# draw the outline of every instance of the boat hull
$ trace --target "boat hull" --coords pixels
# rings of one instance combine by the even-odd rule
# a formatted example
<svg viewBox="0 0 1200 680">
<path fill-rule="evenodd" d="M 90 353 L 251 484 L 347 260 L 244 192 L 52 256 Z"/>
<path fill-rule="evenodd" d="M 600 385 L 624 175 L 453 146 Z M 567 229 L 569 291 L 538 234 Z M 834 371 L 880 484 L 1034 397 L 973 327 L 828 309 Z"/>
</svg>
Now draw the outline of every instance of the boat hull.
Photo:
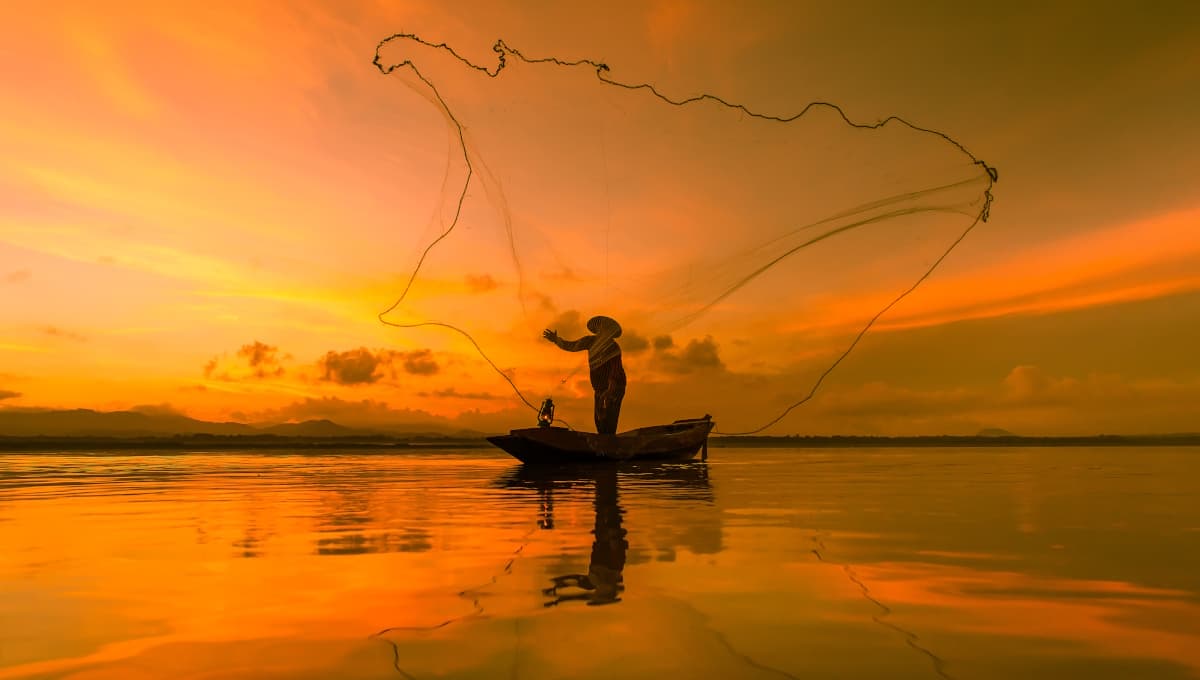
<svg viewBox="0 0 1200 680">
<path fill-rule="evenodd" d="M 561 464 L 630 461 L 674 461 L 691 459 L 707 446 L 707 438 L 714 425 L 710 417 L 680 420 L 670 424 L 647 427 L 613 435 L 580 432 L 558 427 L 542 427 L 513 430 L 507 435 L 488 437 L 489 442 L 526 464 Z"/>
</svg>

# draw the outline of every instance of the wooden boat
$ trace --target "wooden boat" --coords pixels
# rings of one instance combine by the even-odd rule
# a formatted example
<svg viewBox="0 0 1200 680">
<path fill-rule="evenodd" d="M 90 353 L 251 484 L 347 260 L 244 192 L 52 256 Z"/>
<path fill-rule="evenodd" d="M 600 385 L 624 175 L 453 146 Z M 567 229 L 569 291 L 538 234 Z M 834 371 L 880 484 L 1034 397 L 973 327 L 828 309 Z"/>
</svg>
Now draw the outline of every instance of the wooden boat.
<svg viewBox="0 0 1200 680">
<path fill-rule="evenodd" d="M 707 451 L 707 438 L 714 425 L 710 416 L 706 415 L 702 418 L 678 420 L 670 424 L 645 427 L 613 435 L 582 432 L 560 427 L 537 427 L 511 430 L 510 434 L 488 437 L 489 442 L 527 464 L 568 463 L 615 461 L 685 460 L 693 458 L 701 450 Z"/>
</svg>

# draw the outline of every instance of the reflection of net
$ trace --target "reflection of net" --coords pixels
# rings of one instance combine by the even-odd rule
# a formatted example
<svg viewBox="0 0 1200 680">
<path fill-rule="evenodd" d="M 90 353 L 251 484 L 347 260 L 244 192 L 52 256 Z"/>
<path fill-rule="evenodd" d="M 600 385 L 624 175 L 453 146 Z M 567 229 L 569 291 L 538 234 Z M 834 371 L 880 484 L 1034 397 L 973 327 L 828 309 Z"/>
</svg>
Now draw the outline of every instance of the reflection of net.
<svg viewBox="0 0 1200 680">
<path fill-rule="evenodd" d="M 603 313 L 622 321 L 627 357 L 643 345 L 673 346 L 668 334 L 710 335 L 719 340 L 733 369 L 802 376 L 782 353 L 778 319 L 794 319 L 791 341 L 839 341 L 843 351 L 803 379 L 812 388 L 787 400 L 792 405 L 753 433 L 767 428 L 808 398 L 881 316 L 917 287 L 988 213 L 996 172 L 947 135 L 892 117 L 870 124 L 853 123 L 837 105 L 818 102 L 789 117 L 764 115 L 708 94 L 673 100 L 650 85 L 631 85 L 611 79 L 607 65 L 587 60 L 532 59 L 498 41 L 494 67 L 476 65 L 444 44 L 436 45 L 409 34 L 395 34 L 379 43 L 374 63 L 384 75 L 406 66 L 445 116 L 462 156 L 451 158 L 446 175 L 460 182 L 441 234 L 424 249 L 398 299 L 378 316 L 383 323 L 399 327 L 440 326 L 463 334 L 530 408 L 535 408 L 516 384 L 550 393 L 577 364 L 533 345 L 541 328 Z M 470 274 L 513 283 L 516 296 L 451 294 L 421 290 L 417 273 L 442 281 Z M 507 374 L 481 349 L 500 337 L 513 356 L 537 356 L 540 367 Z M 467 197 L 481 187 L 493 212 Z"/>
</svg>

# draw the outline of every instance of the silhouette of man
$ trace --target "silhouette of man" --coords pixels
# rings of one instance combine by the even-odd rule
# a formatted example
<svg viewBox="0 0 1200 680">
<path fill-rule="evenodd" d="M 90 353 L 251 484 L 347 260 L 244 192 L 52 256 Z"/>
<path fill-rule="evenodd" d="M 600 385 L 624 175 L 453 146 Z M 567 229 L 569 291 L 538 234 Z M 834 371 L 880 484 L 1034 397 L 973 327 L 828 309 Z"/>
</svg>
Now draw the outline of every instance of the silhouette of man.
<svg viewBox="0 0 1200 680">
<path fill-rule="evenodd" d="M 614 341 L 623 333 L 620 326 L 614 319 L 604 316 L 595 316 L 587 321 L 587 328 L 592 334 L 573 341 L 564 340 L 558 336 L 556 331 L 548 329 L 542 335 L 565 351 L 576 351 L 587 350 L 589 363 L 591 385 L 595 394 L 594 418 L 598 434 L 615 434 L 621 405 L 626 390 L 626 378 L 622 363 L 620 346 Z"/>
</svg>

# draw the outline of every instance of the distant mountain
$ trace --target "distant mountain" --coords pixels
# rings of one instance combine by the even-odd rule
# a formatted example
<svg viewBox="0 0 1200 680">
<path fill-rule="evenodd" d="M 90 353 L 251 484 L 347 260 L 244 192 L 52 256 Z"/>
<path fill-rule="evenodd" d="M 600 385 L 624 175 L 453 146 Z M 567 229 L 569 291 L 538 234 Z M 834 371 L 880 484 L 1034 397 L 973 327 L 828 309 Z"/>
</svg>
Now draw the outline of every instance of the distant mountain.
<svg viewBox="0 0 1200 680">
<path fill-rule="evenodd" d="M 340 425 L 327 419 L 311 420 L 298 423 L 286 423 L 257 428 L 262 434 L 273 434 L 283 436 L 325 437 L 332 437 L 375 434 L 371 431 L 358 430 Z"/>
<path fill-rule="evenodd" d="M 0 409 L 0 435 L 17 436 L 55 435 L 62 436 L 144 436 L 186 434 L 209 434 L 220 435 L 253 434 L 260 431 L 243 423 L 201 421 L 183 415 L 165 412 L 120 411 L 112 412 L 100 412 L 88 409 L 55 410 Z"/>
<path fill-rule="evenodd" d="M 342 437 L 386 435 L 408 438 L 481 438 L 483 433 L 464 430 L 452 432 L 430 424 L 362 429 L 347 427 L 326 419 L 312 420 L 296 423 L 260 423 L 255 425 L 233 422 L 208 422 L 168 411 L 144 410 L 104 412 L 87 409 L 51 410 L 12 408 L 0 410 L 0 436 L 19 437 L 53 436 L 60 437 L 154 437 L 182 435 L 270 435 L 294 437 Z"/>
<path fill-rule="evenodd" d="M 984 428 L 979 431 L 976 436 L 979 437 L 1013 437 L 1018 436 L 1007 430 L 1000 428 Z"/>
</svg>

